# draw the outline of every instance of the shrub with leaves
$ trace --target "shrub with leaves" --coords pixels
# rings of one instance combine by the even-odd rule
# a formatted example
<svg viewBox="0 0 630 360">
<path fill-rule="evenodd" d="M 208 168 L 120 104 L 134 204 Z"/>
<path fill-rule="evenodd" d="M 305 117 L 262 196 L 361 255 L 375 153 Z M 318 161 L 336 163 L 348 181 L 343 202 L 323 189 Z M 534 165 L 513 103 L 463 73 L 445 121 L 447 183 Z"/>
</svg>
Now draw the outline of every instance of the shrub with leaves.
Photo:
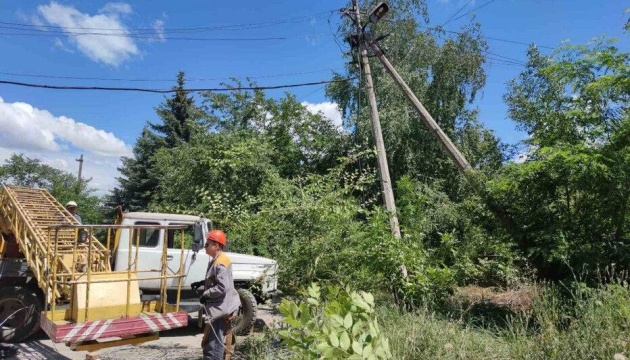
<svg viewBox="0 0 630 360">
<path fill-rule="evenodd" d="M 281 331 L 280 335 L 290 349 L 301 359 L 392 359 L 388 339 L 384 337 L 379 328 L 374 308 L 374 298 L 370 293 L 353 291 L 335 286 L 324 287 L 323 295 L 320 287 L 316 284 L 312 284 L 305 293 L 303 301 L 295 302 L 284 299 L 280 306 L 280 310 L 284 317 L 286 328 Z"/>
</svg>

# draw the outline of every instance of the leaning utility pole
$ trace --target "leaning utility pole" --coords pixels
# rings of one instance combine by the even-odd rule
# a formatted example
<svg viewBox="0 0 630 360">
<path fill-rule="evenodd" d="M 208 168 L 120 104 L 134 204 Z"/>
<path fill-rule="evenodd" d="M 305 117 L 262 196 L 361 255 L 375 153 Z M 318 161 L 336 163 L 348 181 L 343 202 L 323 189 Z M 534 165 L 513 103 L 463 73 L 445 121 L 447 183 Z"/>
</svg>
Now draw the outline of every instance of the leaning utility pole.
<svg viewBox="0 0 630 360">
<path fill-rule="evenodd" d="M 364 30 L 361 24 L 361 18 L 358 0 L 353 0 L 354 23 L 357 29 L 357 37 L 359 44 L 359 49 L 363 71 L 365 76 L 366 89 L 370 108 L 372 132 L 376 146 L 380 178 L 381 187 L 386 208 L 390 215 L 390 225 L 392 234 L 397 238 L 401 237 L 393 191 L 389 172 L 387 158 L 381 128 L 374 90 L 367 50 L 364 39 Z"/>
<path fill-rule="evenodd" d="M 449 157 L 455 164 L 460 173 L 462 173 L 474 190 L 483 197 L 485 197 L 482 184 L 479 183 L 478 178 L 474 175 L 476 172 L 471 166 L 465 157 L 441 128 L 411 90 L 387 58 L 378 44 L 378 38 L 374 39 L 370 33 L 365 33 L 363 28 L 359 26 L 360 30 L 359 35 L 351 39 L 351 45 L 361 48 L 367 62 L 367 48 L 370 48 L 373 54 L 378 58 L 397 85 L 402 91 L 404 95 L 411 103 L 419 114 L 421 119 L 438 141 Z M 516 226 L 514 221 L 505 211 L 501 206 L 489 198 L 484 198 L 485 201 L 490 210 L 505 227 L 510 233 Z M 371 12 L 369 16 L 369 23 L 377 23 L 389 10 L 388 6 L 384 3 L 379 3 Z M 358 0 L 352 0 L 356 9 Z M 357 7 L 357 25 L 359 13 Z"/>
<path fill-rule="evenodd" d="M 374 54 L 381 62 L 387 71 L 401 90 L 405 96 L 412 104 L 427 127 L 434 135 L 447 154 L 456 165 L 460 172 L 465 173 L 473 168 L 464 156 L 445 133 L 418 99 L 393 66 L 386 57 L 376 41 L 368 38 L 366 41 Z"/>
</svg>

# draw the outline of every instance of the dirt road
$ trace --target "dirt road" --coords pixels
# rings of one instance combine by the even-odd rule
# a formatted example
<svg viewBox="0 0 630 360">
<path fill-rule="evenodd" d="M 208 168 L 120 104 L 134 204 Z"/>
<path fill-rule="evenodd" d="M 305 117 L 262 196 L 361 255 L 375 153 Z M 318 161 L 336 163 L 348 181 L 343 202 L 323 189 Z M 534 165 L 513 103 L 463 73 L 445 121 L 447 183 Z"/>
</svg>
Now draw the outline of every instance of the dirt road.
<svg viewBox="0 0 630 360">
<path fill-rule="evenodd" d="M 177 360 L 192 359 L 201 359 L 201 350 L 200 345 L 202 334 L 196 326 L 196 319 L 187 327 L 160 333 L 160 339 L 135 346 L 123 346 L 104 349 L 97 352 L 102 360 L 159 359 Z M 31 360 L 84 360 L 89 352 L 83 351 L 73 351 L 62 344 L 55 344 L 41 331 L 28 342 L 17 344 L 0 344 L 0 359 Z M 255 336 L 265 326 L 272 326 L 281 319 L 269 306 L 259 306 L 258 313 L 258 323 L 255 330 L 251 336 Z M 234 360 L 246 359 L 242 355 L 236 354 Z M 238 337 L 237 343 L 245 339 Z M 196 316 L 192 312 L 190 316 Z"/>
</svg>

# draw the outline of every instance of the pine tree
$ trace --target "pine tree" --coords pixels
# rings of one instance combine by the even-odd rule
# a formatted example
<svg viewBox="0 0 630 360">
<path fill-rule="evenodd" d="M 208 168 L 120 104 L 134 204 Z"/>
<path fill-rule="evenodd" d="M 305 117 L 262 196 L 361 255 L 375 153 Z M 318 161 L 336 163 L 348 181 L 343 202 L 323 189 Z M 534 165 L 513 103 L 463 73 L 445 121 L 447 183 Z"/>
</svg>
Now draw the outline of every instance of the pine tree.
<svg viewBox="0 0 630 360">
<path fill-rule="evenodd" d="M 154 166 L 153 155 L 162 148 L 173 148 L 190 140 L 191 134 L 195 131 L 205 131 L 203 124 L 203 112 L 196 106 L 194 98 L 185 91 L 185 72 L 179 71 L 177 78 L 177 84 L 173 89 L 175 93 L 156 108 L 156 112 L 161 121 L 157 123 L 147 122 L 133 149 L 133 157 L 122 157 L 122 166 L 118 169 L 121 175 L 117 179 L 120 185 L 113 190 L 108 199 L 109 205 L 114 206 L 121 205 L 125 209 L 132 211 L 146 210 L 151 202 L 158 185 L 158 176 L 153 172 Z"/>
</svg>

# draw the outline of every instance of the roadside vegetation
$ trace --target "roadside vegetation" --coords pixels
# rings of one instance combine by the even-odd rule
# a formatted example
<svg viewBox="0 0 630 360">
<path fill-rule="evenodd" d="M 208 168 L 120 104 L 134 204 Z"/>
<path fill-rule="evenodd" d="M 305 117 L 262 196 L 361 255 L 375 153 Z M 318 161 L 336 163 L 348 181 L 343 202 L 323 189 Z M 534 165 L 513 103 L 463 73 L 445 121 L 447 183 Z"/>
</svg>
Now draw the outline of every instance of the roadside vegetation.
<svg viewBox="0 0 630 360">
<path fill-rule="evenodd" d="M 134 146 L 133 157 L 123 158 L 118 186 L 104 200 L 94 196 L 88 180 L 78 185 L 73 177 L 17 154 L 0 167 L 0 181 L 19 185 L 48 187 L 59 200 L 78 199 L 90 222 L 107 221 L 115 204 L 126 209 L 198 214 L 202 213 L 228 232 L 232 250 L 275 258 L 280 264 L 280 287 L 287 298 L 280 308 L 286 320 L 286 327 L 249 340 L 238 349 L 251 359 L 310 358 L 477 359 L 627 359 L 630 355 L 630 126 L 630 55 L 604 36 L 584 45 L 562 45 L 548 55 L 532 44 L 527 51 L 528 62 L 508 85 L 504 98 L 510 119 L 529 136 L 522 144 L 505 145 L 479 120 L 479 111 L 471 105 L 485 86 L 488 46 L 478 23 L 468 24 L 455 34 L 427 29 L 428 15 L 424 1 L 390 0 L 391 20 L 377 23 L 373 31 L 387 36 L 388 57 L 421 101 L 478 172 L 481 193 L 470 188 L 378 63 L 373 62 L 373 73 L 403 238 L 393 238 L 381 200 L 366 97 L 354 64 L 333 77 L 355 79 L 329 84 L 326 95 L 342 109 L 345 128 L 339 129 L 320 114 L 312 114 L 291 94 L 271 98 L 261 90 L 243 91 L 235 88 L 256 85 L 235 80 L 229 93 L 190 94 L 185 90 L 185 73 L 178 74 L 175 94 L 157 107 L 157 121 L 148 123 Z M 501 224 L 488 209 L 491 203 L 510 220 Z M 350 31 L 347 23 L 339 31 Z"/>
</svg>

